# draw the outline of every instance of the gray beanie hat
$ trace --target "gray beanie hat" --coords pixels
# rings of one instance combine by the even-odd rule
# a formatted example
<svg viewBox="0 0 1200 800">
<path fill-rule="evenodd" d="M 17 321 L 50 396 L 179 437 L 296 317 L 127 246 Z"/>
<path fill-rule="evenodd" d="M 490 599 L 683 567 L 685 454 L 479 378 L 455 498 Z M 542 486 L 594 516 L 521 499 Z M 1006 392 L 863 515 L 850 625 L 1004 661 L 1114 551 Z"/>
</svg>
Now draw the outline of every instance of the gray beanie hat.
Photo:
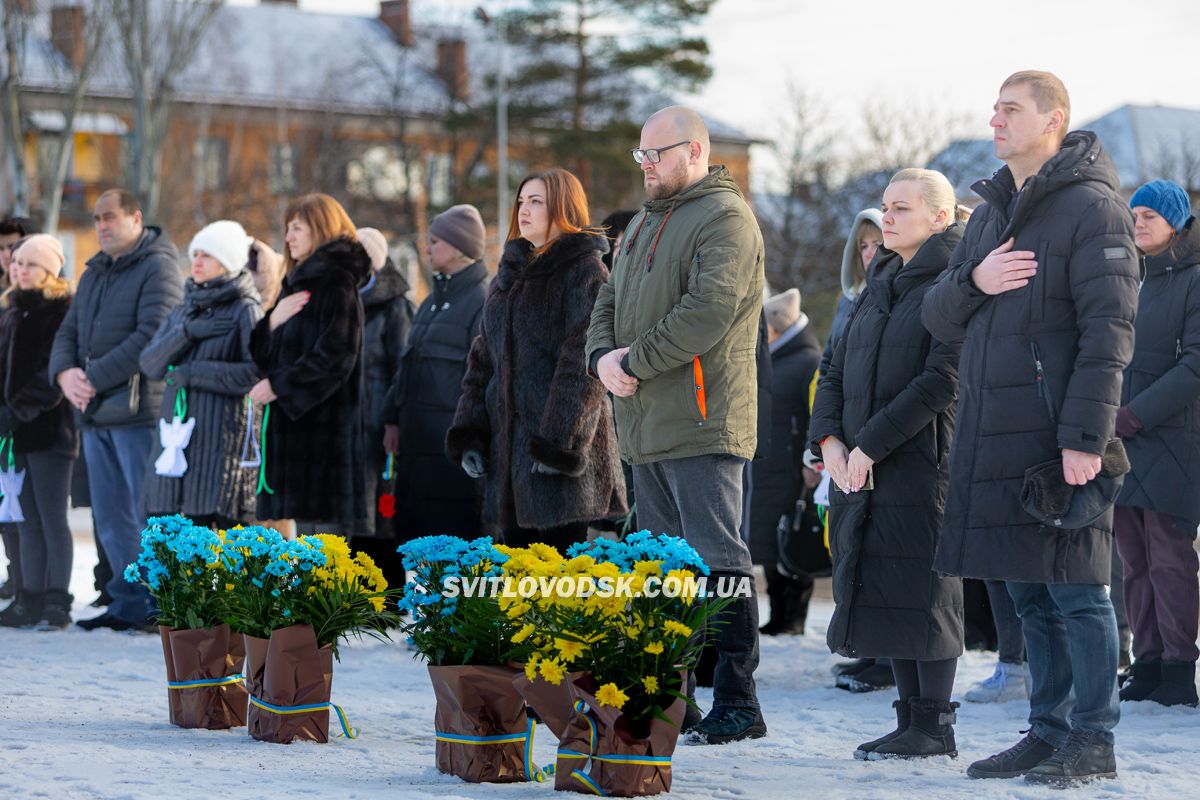
<svg viewBox="0 0 1200 800">
<path fill-rule="evenodd" d="M 486 234 L 485 227 L 479 211 L 473 205 L 463 204 L 453 206 L 435 217 L 429 227 L 429 233 L 448 243 L 476 262 L 484 257 Z"/>
<path fill-rule="evenodd" d="M 769 325 L 778 333 L 782 333 L 799 321 L 801 314 L 801 294 L 798 289 L 792 288 L 784 292 L 773 296 L 764 303 L 764 311 Z"/>
</svg>

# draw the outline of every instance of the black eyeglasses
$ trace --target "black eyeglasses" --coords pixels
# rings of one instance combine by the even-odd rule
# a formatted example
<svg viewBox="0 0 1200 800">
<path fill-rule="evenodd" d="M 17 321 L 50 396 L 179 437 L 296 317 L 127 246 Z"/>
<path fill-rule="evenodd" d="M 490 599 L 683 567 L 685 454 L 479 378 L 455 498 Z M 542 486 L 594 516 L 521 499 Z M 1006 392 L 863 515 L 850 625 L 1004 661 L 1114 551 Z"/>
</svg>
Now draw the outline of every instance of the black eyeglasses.
<svg viewBox="0 0 1200 800">
<path fill-rule="evenodd" d="M 631 152 L 635 162 L 639 165 L 646 162 L 653 164 L 659 163 L 662 153 L 666 151 L 683 145 L 690 144 L 690 140 L 685 140 L 664 147 L 645 149 L 632 149 Z"/>
</svg>

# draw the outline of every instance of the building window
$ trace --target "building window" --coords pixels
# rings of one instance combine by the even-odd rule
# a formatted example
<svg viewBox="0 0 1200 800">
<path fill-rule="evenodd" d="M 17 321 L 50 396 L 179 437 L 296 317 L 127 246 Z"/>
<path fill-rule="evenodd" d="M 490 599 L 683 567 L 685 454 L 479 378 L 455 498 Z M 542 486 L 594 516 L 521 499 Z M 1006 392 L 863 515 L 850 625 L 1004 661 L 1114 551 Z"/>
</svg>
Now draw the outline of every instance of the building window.
<svg viewBox="0 0 1200 800">
<path fill-rule="evenodd" d="M 224 139 L 206 138 L 197 140 L 195 148 L 196 166 L 198 173 L 198 181 L 200 188 L 206 191 L 218 191 L 226 189 L 226 184 L 228 161 L 228 148 L 227 143 Z"/>
<path fill-rule="evenodd" d="M 450 194 L 451 174 L 451 159 L 449 154 L 432 154 L 428 157 L 427 192 L 428 203 L 435 207 L 449 206 L 453 199 Z"/>
<path fill-rule="evenodd" d="M 283 195 L 295 193 L 297 188 L 295 164 L 292 147 L 286 144 L 270 145 L 269 152 L 270 165 L 269 182 L 269 191 L 274 195 Z"/>
</svg>

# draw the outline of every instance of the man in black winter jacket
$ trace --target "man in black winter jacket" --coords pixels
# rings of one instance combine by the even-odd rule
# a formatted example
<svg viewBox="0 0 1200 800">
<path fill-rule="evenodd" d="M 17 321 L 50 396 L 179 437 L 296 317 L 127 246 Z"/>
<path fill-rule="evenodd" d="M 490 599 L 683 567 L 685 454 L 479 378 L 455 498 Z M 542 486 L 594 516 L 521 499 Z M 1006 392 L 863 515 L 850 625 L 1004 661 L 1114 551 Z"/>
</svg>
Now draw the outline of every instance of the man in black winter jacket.
<svg viewBox="0 0 1200 800">
<path fill-rule="evenodd" d="M 104 615 L 78 623 L 87 630 L 103 627 L 121 630 L 146 628 L 155 605 L 144 587 L 124 580 L 123 569 L 137 558 L 145 519 L 141 498 L 156 444 L 155 423 L 163 391 L 163 382 L 149 380 L 139 372 L 139 356 L 171 309 L 182 301 L 183 281 L 175 246 L 158 227 L 144 226 L 139 201 L 129 193 L 115 188 L 100 195 L 93 214 L 101 252 L 89 260 L 70 310 L 56 334 L 50 360 L 49 379 L 59 385 L 68 401 L 79 411 L 98 539 L 115 573 L 106 587 L 112 601 Z"/>
<path fill-rule="evenodd" d="M 951 483 L 935 569 L 946 574 L 1006 581 L 1023 625 L 1032 681 L 1030 731 L 1019 744 L 967 769 L 972 778 L 1025 776 L 1028 782 L 1065 783 L 1116 776 L 1112 730 L 1119 718 L 1116 685 L 1118 648 L 1116 623 L 1105 585 L 1111 577 L 1112 508 L 1086 527 L 1066 530 L 1044 525 L 1021 507 L 1020 495 L 1027 468 L 1061 459 L 1065 483 L 1080 488 L 1097 477 L 1107 442 L 1113 437 L 1123 372 L 1132 355 L 1138 276 L 1131 217 L 1117 193 L 1119 182 L 1114 166 L 1092 132 L 1068 131 L 1069 99 L 1061 81 L 1049 73 L 1021 72 L 1004 81 L 992 120 L 996 155 L 1008 165 L 972 188 L 986 201 L 973 216 L 947 271 L 925 296 L 922 320 L 936 338 L 962 342 L 958 420 L 950 464 Z"/>
</svg>

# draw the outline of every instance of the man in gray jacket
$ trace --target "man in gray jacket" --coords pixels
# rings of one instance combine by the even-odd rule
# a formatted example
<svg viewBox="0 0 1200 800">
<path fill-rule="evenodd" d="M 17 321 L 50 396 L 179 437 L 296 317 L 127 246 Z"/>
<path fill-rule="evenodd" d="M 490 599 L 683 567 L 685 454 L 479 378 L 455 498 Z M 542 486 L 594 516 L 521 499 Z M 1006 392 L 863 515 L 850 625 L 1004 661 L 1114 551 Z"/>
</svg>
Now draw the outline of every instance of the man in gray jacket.
<svg viewBox="0 0 1200 800">
<path fill-rule="evenodd" d="M 95 205 L 94 218 L 101 251 L 87 262 L 75 299 L 56 336 L 50 360 L 50 380 L 58 384 L 80 416 L 97 537 L 114 571 L 106 589 L 113 600 L 104 615 L 77 623 L 86 630 L 107 627 L 115 630 L 152 629 L 148 617 L 156 611 L 146 588 L 123 580 L 124 568 L 136 559 L 140 546 L 140 531 L 144 526 L 142 492 L 156 443 L 155 421 L 163 390 L 162 382 L 148 380 L 139 371 L 139 356 L 170 310 L 181 302 L 183 282 L 176 249 L 160 228 L 144 225 L 138 199 L 122 189 L 104 191 Z"/>
<path fill-rule="evenodd" d="M 681 106 L 659 110 L 645 124 L 633 159 L 641 165 L 648 201 L 626 230 L 609 282 L 601 289 L 592 315 L 586 350 L 589 367 L 615 396 L 615 415 L 622 458 L 632 463 L 639 525 L 651 531 L 685 537 L 710 567 L 710 586 L 722 575 L 743 588 L 713 632 L 718 659 L 714 674 L 714 705 L 705 720 L 685 718 L 684 729 L 694 743 L 717 744 L 766 735 L 752 674 L 758 664 L 758 619 L 750 553 L 740 534 L 743 506 L 742 474 L 757 445 L 757 389 L 756 348 L 762 304 L 763 244 L 759 228 L 737 185 L 724 167 L 709 167 L 710 144 L 707 129 L 697 113 Z"/>
</svg>

